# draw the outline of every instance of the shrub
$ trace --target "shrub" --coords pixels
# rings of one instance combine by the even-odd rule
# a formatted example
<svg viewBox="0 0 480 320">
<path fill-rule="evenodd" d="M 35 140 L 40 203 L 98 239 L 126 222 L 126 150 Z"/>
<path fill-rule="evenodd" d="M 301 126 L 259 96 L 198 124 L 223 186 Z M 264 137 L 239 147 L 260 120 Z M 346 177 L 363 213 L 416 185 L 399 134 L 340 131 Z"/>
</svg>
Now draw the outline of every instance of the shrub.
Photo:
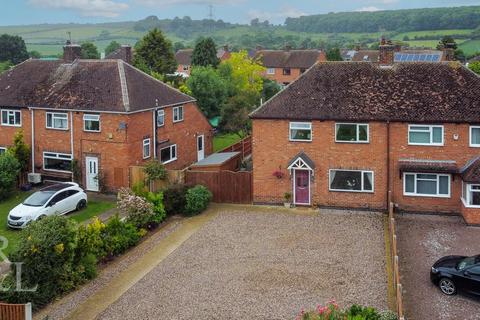
<svg viewBox="0 0 480 320">
<path fill-rule="evenodd" d="M 164 190 L 163 194 L 164 198 L 164 204 L 167 215 L 182 214 L 184 213 L 186 204 L 186 194 L 188 190 L 188 187 L 182 184 L 176 184 L 170 186 Z"/>
<path fill-rule="evenodd" d="M 93 255 L 99 259 L 102 259 L 106 254 L 104 248 L 103 233 L 106 227 L 104 223 L 100 221 L 99 217 L 94 217 L 92 221 L 87 225 L 81 225 L 78 230 L 78 237 L 77 256 L 79 260 L 80 260 L 89 255 Z"/>
<path fill-rule="evenodd" d="M 307 312 L 301 311 L 299 315 L 296 318 L 296 320 L 396 320 L 397 316 L 393 312 L 389 311 L 385 312 L 380 315 L 374 308 L 370 307 L 365 307 L 357 305 L 352 305 L 351 307 L 344 310 L 340 310 L 338 306 L 333 299 L 324 306 L 319 305 L 315 311 Z"/>
<path fill-rule="evenodd" d="M 141 230 L 137 229 L 134 224 L 130 223 L 123 223 L 117 215 L 109 219 L 102 234 L 103 240 L 103 249 L 105 252 L 107 257 L 111 257 L 116 256 L 124 252 L 129 248 L 137 244 L 138 242 L 145 233 Z"/>
<path fill-rule="evenodd" d="M 74 264 L 76 247 L 78 242 L 76 222 L 61 216 L 51 216 L 31 223 L 20 235 L 19 247 L 10 256 L 11 262 L 22 262 L 22 288 L 32 288 L 38 285 L 37 290 L 33 292 L 20 292 L 14 291 L 0 292 L 0 300 L 16 303 L 32 302 L 35 309 L 45 305 L 57 296 L 70 290 L 80 283 L 84 281 L 82 268 Z M 15 265 L 12 265 L 12 280 L 16 277 Z"/>
<path fill-rule="evenodd" d="M 163 198 L 163 193 L 161 192 L 155 193 L 149 192 L 147 196 L 147 201 L 149 201 L 152 205 L 154 214 L 151 220 L 149 221 L 150 227 L 153 227 L 163 221 L 166 217 L 166 212 L 164 207 Z"/>
<path fill-rule="evenodd" d="M 389 311 L 385 311 L 381 312 L 380 316 L 380 320 L 398 320 L 398 318 L 397 314 L 392 311 L 388 310 Z"/>
<path fill-rule="evenodd" d="M 354 304 L 350 308 L 346 310 L 347 315 L 355 319 L 355 318 L 359 318 L 359 320 L 380 320 L 380 315 L 374 308 L 370 307 L 365 307 Z"/>
<path fill-rule="evenodd" d="M 147 176 L 147 180 L 149 181 L 160 180 L 165 180 L 167 177 L 167 172 L 164 165 L 159 161 L 157 160 L 153 160 L 148 162 L 144 168 L 144 171 Z"/>
<path fill-rule="evenodd" d="M 147 194 L 148 194 L 149 190 L 146 185 L 142 182 L 137 182 L 139 183 L 134 184 L 132 188 L 133 193 L 138 196 L 145 198 L 146 198 Z"/>
<path fill-rule="evenodd" d="M 20 165 L 18 161 L 14 156 L 9 153 L 5 153 L 0 156 L 0 200 L 4 199 L 9 196 L 15 187 L 17 177 L 20 172 Z"/>
<path fill-rule="evenodd" d="M 119 190 L 118 197 L 117 206 L 119 211 L 122 215 L 126 217 L 126 222 L 131 223 L 138 228 L 145 226 L 153 220 L 155 214 L 153 209 L 153 205 L 144 198 L 136 195 L 128 188 L 123 188 Z"/>
<path fill-rule="evenodd" d="M 191 216 L 198 215 L 208 207 L 208 205 L 212 198 L 212 194 L 206 187 L 199 185 L 187 190 L 186 198 L 185 215 Z"/>
</svg>

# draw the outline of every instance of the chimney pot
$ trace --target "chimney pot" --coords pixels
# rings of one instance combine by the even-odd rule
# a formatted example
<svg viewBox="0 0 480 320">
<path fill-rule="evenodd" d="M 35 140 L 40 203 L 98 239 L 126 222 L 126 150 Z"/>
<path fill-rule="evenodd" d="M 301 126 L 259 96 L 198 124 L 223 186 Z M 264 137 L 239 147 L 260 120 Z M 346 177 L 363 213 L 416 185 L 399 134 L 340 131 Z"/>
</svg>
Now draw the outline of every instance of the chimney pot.
<svg viewBox="0 0 480 320">
<path fill-rule="evenodd" d="M 81 46 L 77 44 L 72 44 L 70 40 L 67 40 L 66 44 L 63 48 L 64 52 L 63 56 L 63 60 L 68 63 L 71 63 L 77 59 L 81 59 Z"/>
</svg>

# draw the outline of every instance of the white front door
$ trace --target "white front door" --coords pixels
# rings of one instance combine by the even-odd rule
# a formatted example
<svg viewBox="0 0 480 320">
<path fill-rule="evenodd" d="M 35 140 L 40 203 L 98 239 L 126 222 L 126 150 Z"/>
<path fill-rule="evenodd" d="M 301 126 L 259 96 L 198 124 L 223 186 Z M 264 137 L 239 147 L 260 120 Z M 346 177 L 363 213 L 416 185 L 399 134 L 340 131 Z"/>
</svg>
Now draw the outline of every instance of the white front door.
<svg viewBox="0 0 480 320">
<path fill-rule="evenodd" d="M 199 135 L 201 136 L 197 136 L 197 155 L 198 161 L 199 161 L 203 160 L 205 156 L 204 147 L 204 135 Z"/>
<path fill-rule="evenodd" d="M 96 157 L 86 157 L 86 189 L 90 191 L 99 191 L 98 170 L 98 158 Z"/>
</svg>

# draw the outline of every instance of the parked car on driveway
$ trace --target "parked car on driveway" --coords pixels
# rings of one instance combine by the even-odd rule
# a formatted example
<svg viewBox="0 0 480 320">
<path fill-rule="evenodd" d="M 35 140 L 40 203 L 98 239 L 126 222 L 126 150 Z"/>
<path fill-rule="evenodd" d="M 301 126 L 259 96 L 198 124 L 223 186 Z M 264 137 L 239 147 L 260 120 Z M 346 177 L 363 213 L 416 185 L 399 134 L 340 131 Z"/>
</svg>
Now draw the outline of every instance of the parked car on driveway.
<svg viewBox="0 0 480 320">
<path fill-rule="evenodd" d="M 440 259 L 432 266 L 430 276 L 433 283 L 438 286 L 443 293 L 447 295 L 454 295 L 459 291 L 475 295 L 480 296 L 480 255 L 470 257 L 464 256 L 447 256 Z"/>
<path fill-rule="evenodd" d="M 42 189 L 34 193 L 30 196 L 22 203 L 18 205 L 10 211 L 7 220 L 7 225 L 12 228 L 23 229 L 31 222 L 53 214 L 62 215 L 76 210 L 80 210 L 86 207 L 87 203 L 87 196 L 83 189 L 76 183 L 59 183 Z"/>
</svg>

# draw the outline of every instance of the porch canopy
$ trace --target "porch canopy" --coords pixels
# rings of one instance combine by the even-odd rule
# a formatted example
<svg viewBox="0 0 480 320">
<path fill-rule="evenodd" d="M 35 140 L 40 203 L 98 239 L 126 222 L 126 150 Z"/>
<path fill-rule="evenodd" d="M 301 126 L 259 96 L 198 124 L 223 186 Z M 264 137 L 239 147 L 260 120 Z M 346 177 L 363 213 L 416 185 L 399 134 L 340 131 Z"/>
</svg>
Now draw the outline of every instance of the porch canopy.
<svg viewBox="0 0 480 320">
<path fill-rule="evenodd" d="M 290 170 L 290 171 L 294 169 L 299 170 L 308 170 L 312 171 L 312 175 L 315 168 L 315 163 L 302 151 L 294 157 L 289 161 L 287 169 Z"/>
<path fill-rule="evenodd" d="M 480 183 L 480 156 L 476 156 L 478 157 L 473 158 L 467 162 L 467 163 L 460 171 L 461 176 L 463 181 L 469 183 Z"/>
<path fill-rule="evenodd" d="M 400 175 L 404 172 L 430 173 L 447 173 L 454 174 L 459 172 L 458 168 L 455 161 L 451 160 L 447 160 L 413 159 L 400 159 L 398 160 Z"/>
</svg>

